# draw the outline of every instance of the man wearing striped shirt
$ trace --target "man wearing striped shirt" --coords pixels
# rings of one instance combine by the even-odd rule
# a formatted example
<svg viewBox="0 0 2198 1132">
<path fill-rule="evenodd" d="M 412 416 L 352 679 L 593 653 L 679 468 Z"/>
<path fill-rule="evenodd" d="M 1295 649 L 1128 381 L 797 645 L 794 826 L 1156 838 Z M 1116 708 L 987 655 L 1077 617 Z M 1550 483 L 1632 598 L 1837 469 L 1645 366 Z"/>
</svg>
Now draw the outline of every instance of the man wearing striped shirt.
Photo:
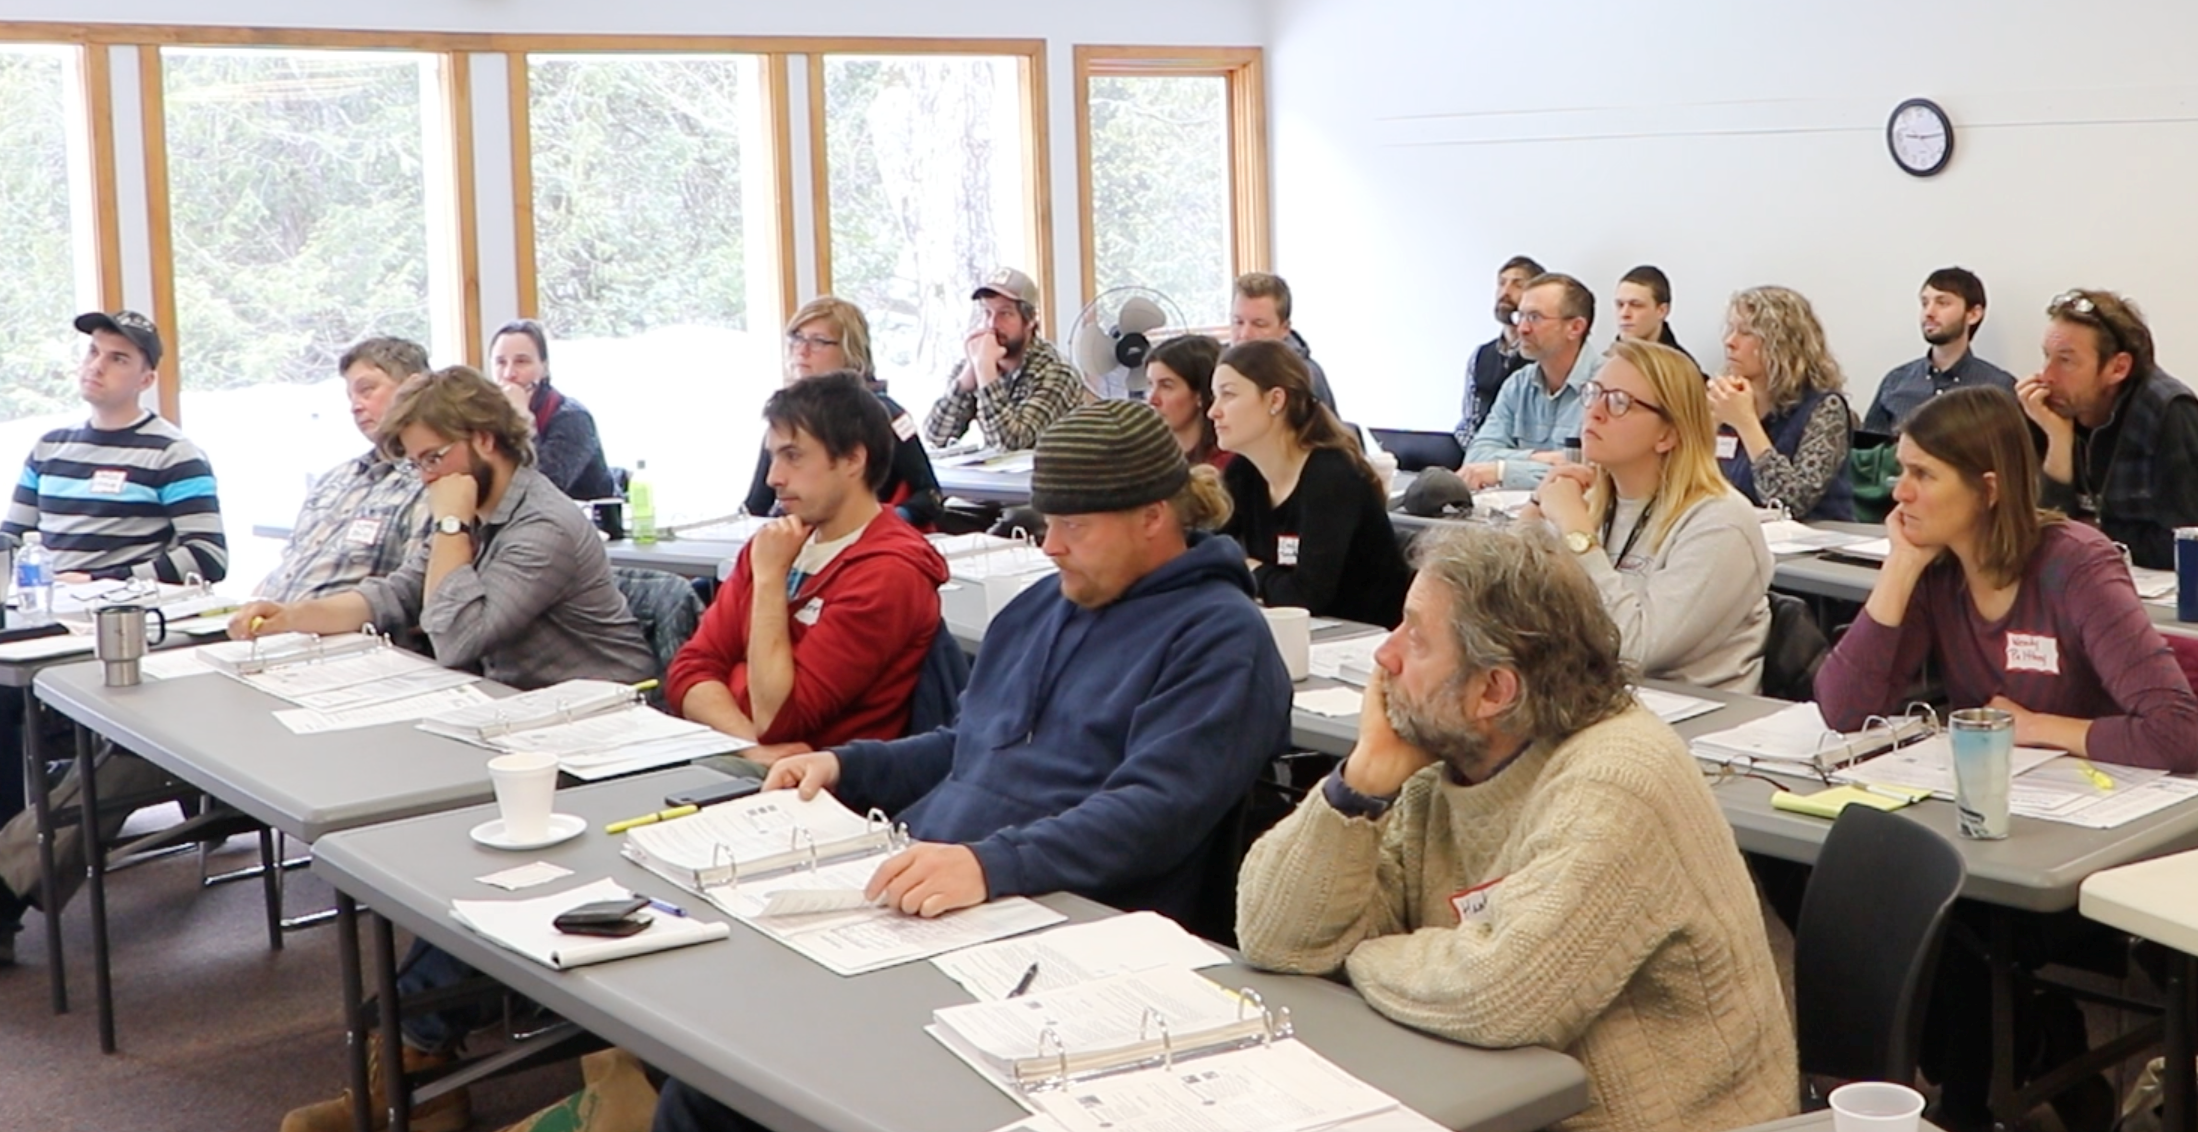
<svg viewBox="0 0 2198 1132">
<path fill-rule="evenodd" d="M 0 532 L 17 539 L 28 530 L 39 530 L 61 580 L 144 578 L 179 584 L 192 574 L 213 583 L 226 577 L 227 554 L 213 472 L 204 455 L 171 424 L 141 406 L 140 396 L 154 384 L 164 349 L 156 326 L 137 311 L 81 314 L 74 325 L 92 341 L 79 371 L 80 392 L 92 412 L 87 425 L 51 431 L 37 442 L 25 464 Z"/>
</svg>

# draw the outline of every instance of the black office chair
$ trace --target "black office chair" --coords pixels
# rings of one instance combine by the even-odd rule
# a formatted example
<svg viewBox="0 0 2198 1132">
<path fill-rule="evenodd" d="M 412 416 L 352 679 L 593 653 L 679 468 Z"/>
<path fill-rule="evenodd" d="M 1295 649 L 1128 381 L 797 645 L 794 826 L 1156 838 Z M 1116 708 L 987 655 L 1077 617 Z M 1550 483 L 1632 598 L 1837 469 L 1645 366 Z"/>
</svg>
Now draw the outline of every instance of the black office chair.
<svg viewBox="0 0 2198 1132">
<path fill-rule="evenodd" d="M 1805 1077 L 1910 1082 L 1915 1075 L 1926 1004 L 1953 903 L 1966 875 L 1960 854 L 1942 836 L 1901 815 L 1852 804 L 1840 813 L 1822 847 L 1805 895 L 1796 932 L 1795 981 L 1799 1065 Z"/>
</svg>

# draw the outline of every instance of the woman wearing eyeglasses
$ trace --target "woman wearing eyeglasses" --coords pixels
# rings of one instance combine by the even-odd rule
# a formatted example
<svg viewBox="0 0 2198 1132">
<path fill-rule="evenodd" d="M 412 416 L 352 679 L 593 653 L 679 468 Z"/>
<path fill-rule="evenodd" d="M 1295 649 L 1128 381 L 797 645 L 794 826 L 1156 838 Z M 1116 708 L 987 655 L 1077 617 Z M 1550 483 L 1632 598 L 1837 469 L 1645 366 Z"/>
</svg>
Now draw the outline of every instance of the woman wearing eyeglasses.
<svg viewBox="0 0 2198 1132">
<path fill-rule="evenodd" d="M 895 433 L 894 461 L 878 492 L 879 502 L 895 508 L 902 518 L 921 529 L 929 529 L 941 512 L 942 500 L 933 468 L 922 443 L 919 423 L 886 394 L 875 378 L 869 348 L 869 331 L 864 313 L 850 302 L 826 294 L 803 304 L 786 326 L 784 384 L 820 374 L 849 371 L 864 377 L 886 408 Z M 745 506 L 751 515 L 766 516 L 776 514 L 777 496 L 767 482 L 770 460 L 768 449 L 760 451 Z"/>
<path fill-rule="evenodd" d="M 1781 505 L 1797 519 L 1851 521 L 1854 517 L 1852 482 L 1847 468 L 1853 418 L 1844 396 L 1844 376 L 1828 349 L 1823 329 L 1806 298 L 1785 287 L 1759 286 L 1736 293 L 1729 302 L 1725 351 L 1727 372 L 1711 380 L 1707 391 L 1719 432 L 1717 456 L 1726 476 L 1757 506 Z"/>
<path fill-rule="evenodd" d="M 2019 404 L 2002 389 L 1954 390 L 1923 403 L 1905 423 L 1897 450 L 1901 470 L 1886 527 L 1891 549 L 1863 611 L 1816 676 L 1816 693 L 1828 724 L 1848 731 L 1870 716 L 1898 711 L 1927 657 L 1935 657 L 1950 708 L 1997 707 L 2014 714 L 2016 744 L 2058 748 L 2112 763 L 2198 772 L 2198 700 L 2140 601 L 2117 547 L 2098 531 L 2037 507 L 2039 466 Z"/>
<path fill-rule="evenodd" d="M 1766 595 L 1774 565 L 1752 505 L 1728 483 L 1715 460 L 1715 438 L 1702 376 L 1685 356 L 1667 346 L 1620 338 L 1594 381 L 1583 387 L 1582 450 L 1588 465 L 1561 464 L 1544 481 L 1528 514 L 1549 520 L 1595 582 L 1622 636 L 1622 655 L 1645 675 L 1729 690 L 1756 692 L 1771 619 Z"/>
</svg>

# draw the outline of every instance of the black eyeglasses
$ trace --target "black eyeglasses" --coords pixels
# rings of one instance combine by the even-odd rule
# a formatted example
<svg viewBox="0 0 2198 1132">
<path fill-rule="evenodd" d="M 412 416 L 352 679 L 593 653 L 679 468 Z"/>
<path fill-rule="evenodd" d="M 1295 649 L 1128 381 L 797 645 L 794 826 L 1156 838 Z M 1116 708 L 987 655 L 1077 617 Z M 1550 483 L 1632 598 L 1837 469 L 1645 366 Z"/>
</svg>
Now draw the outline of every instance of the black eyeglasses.
<svg viewBox="0 0 2198 1132">
<path fill-rule="evenodd" d="M 1610 417 L 1615 419 L 1624 417 L 1635 407 L 1643 408 L 1669 421 L 1670 417 L 1665 409 L 1624 391 L 1609 388 L 1596 381 L 1590 381 L 1581 386 L 1585 407 L 1591 408 L 1599 404 L 1604 406 Z"/>
<path fill-rule="evenodd" d="M 802 334 L 797 332 L 788 334 L 786 340 L 789 351 L 807 350 L 812 351 L 835 348 L 841 345 L 841 341 L 837 339 Z"/>
</svg>

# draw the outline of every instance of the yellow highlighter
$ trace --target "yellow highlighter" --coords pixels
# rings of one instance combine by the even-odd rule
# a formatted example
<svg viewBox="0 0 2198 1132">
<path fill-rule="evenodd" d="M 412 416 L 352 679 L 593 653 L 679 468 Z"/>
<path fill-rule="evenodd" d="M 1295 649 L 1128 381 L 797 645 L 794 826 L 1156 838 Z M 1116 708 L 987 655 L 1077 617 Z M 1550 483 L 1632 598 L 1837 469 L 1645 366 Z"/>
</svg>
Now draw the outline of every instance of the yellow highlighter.
<svg viewBox="0 0 2198 1132">
<path fill-rule="evenodd" d="M 679 806 L 610 823 L 604 827 L 607 834 L 619 834 L 634 828 L 682 817 L 698 812 L 699 807 L 691 804 Z"/>
<path fill-rule="evenodd" d="M 2110 776 L 2101 771 L 2086 758 L 2081 756 L 2077 756 L 2078 765 L 2085 777 L 2098 789 L 2102 791 L 2112 791 L 2115 787 L 2115 782 Z"/>
</svg>

